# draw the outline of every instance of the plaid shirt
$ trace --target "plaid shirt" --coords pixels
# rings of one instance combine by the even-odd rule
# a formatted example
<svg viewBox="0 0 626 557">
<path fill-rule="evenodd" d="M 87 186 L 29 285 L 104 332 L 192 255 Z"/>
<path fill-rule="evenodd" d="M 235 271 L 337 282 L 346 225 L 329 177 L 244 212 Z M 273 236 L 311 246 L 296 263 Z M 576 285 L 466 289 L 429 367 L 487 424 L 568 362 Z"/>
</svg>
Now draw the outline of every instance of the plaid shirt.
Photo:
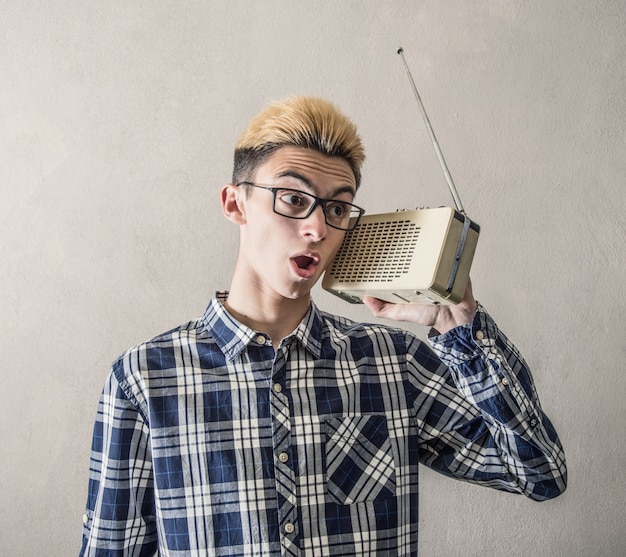
<svg viewBox="0 0 626 557">
<path fill-rule="evenodd" d="M 541 500 L 557 496 L 566 488 L 565 458 L 555 431 L 539 404 L 531 376 L 520 355 L 480 305 L 473 323 L 431 339 L 434 350 L 408 332 L 379 325 L 359 324 L 318 311 L 314 303 L 297 329 L 274 351 L 269 338 L 234 321 L 215 295 L 203 317 L 131 349 L 114 363 L 100 402 L 94 432 L 81 555 L 90 556 L 185 556 L 416 556 L 418 544 L 418 462 L 447 475 Z"/>
</svg>

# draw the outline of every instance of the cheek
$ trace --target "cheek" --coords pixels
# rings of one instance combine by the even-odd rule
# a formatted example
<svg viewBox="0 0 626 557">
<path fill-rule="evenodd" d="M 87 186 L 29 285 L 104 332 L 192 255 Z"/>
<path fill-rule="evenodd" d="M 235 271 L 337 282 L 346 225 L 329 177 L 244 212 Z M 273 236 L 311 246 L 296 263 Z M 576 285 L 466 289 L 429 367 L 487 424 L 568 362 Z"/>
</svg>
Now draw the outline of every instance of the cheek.
<svg viewBox="0 0 626 557">
<path fill-rule="evenodd" d="M 282 252 L 288 249 L 289 242 L 296 232 L 293 228 L 289 219 L 282 218 L 279 220 L 269 217 L 252 221 L 247 231 L 248 240 L 249 244 L 257 255 L 267 257 L 277 256 Z"/>
<path fill-rule="evenodd" d="M 333 232 L 328 238 L 329 242 L 331 242 L 333 246 L 332 253 L 333 258 L 339 250 L 343 242 L 346 233 L 342 231 L 337 230 L 333 230 Z"/>
</svg>

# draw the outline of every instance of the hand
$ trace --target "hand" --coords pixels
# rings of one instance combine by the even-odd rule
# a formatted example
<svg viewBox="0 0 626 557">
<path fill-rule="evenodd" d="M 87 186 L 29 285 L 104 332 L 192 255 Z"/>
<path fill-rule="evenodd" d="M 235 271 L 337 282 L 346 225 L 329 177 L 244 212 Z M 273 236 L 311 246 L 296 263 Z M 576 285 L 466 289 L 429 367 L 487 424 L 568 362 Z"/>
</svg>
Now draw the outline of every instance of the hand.
<svg viewBox="0 0 626 557">
<path fill-rule="evenodd" d="M 368 306 L 374 316 L 400 321 L 405 321 L 431 327 L 442 334 L 447 332 L 456 326 L 472 322 L 477 308 L 477 303 L 473 295 L 471 283 L 469 280 L 464 297 L 457 305 L 429 305 L 407 304 L 396 304 L 383 301 L 373 297 L 366 296 L 363 300 L 364 304 Z"/>
</svg>

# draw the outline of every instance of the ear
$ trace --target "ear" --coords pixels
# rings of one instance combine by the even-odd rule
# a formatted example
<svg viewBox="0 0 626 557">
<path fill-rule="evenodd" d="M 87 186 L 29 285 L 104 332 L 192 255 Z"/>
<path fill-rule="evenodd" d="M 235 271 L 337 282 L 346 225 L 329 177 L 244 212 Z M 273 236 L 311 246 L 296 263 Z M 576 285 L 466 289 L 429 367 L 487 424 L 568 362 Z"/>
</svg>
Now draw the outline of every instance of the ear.
<svg viewBox="0 0 626 557">
<path fill-rule="evenodd" d="M 241 225 L 246 223 L 245 213 L 244 190 L 232 184 L 226 184 L 221 191 L 221 203 L 224 216 L 233 223 Z"/>
</svg>

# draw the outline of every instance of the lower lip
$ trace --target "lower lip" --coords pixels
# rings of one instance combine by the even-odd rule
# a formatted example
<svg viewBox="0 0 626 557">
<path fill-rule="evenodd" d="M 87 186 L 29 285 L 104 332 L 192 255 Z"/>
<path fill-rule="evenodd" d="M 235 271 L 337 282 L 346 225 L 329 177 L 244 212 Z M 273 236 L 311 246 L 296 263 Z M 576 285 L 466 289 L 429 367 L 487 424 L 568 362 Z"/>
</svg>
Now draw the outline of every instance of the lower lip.
<svg viewBox="0 0 626 557">
<path fill-rule="evenodd" d="M 294 260 L 290 260 L 291 266 L 295 274 L 301 279 L 310 279 L 314 277 L 316 273 L 318 265 L 315 263 L 311 263 L 307 269 L 300 268 Z"/>
</svg>

